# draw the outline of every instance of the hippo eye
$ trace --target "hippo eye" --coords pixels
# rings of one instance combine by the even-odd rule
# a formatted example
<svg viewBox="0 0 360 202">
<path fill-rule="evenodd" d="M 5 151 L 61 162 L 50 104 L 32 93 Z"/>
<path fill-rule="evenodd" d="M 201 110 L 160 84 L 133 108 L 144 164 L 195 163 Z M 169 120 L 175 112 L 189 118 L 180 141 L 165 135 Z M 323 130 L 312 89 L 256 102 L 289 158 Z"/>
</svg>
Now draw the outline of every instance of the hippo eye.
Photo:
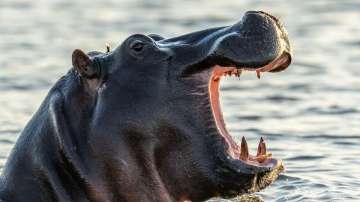
<svg viewBox="0 0 360 202">
<path fill-rule="evenodd" d="M 141 52 L 142 51 L 144 47 L 144 43 L 142 41 L 137 40 L 133 41 L 130 45 L 130 48 L 135 51 L 137 52 Z"/>
</svg>

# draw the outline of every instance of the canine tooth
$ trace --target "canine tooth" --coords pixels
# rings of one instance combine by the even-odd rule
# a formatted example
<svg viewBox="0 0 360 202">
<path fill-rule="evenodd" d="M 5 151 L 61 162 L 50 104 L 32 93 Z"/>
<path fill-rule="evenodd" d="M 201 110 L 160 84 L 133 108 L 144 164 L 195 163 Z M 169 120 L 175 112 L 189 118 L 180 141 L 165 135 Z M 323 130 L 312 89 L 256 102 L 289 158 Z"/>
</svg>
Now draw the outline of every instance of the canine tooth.
<svg viewBox="0 0 360 202">
<path fill-rule="evenodd" d="M 264 138 L 261 138 L 259 144 L 258 149 L 257 156 L 266 155 L 267 153 L 266 145 L 264 140 L 262 139 Z"/>
<path fill-rule="evenodd" d="M 265 150 L 265 153 L 264 153 L 263 149 L 264 150 L 264 145 L 265 145 L 263 137 L 262 138 L 261 136 L 260 141 L 258 145 L 257 153 L 256 157 L 257 156 L 263 155 L 267 152 Z M 266 150 L 266 147 L 265 149 Z"/>
<path fill-rule="evenodd" d="M 258 145 L 257 152 L 256 157 L 257 155 L 257 157 L 261 155 L 261 144 L 263 140 L 261 136 L 260 141 Z"/>
<path fill-rule="evenodd" d="M 110 52 L 110 46 L 107 42 L 106 45 L 106 53 Z"/>
<path fill-rule="evenodd" d="M 239 69 L 237 71 L 237 77 L 239 77 L 239 80 L 242 73 L 242 71 L 243 70 Z"/>
<path fill-rule="evenodd" d="M 256 70 L 257 78 L 260 79 L 261 78 L 261 74 L 260 70 Z"/>
<path fill-rule="evenodd" d="M 242 138 L 241 144 L 241 148 L 240 159 L 243 160 L 248 160 L 249 156 L 248 146 L 246 140 L 244 136 Z"/>
<path fill-rule="evenodd" d="M 267 154 L 267 152 L 266 145 L 264 141 L 261 145 L 262 149 L 261 148 L 262 153 L 260 154 L 265 155 Z"/>
</svg>

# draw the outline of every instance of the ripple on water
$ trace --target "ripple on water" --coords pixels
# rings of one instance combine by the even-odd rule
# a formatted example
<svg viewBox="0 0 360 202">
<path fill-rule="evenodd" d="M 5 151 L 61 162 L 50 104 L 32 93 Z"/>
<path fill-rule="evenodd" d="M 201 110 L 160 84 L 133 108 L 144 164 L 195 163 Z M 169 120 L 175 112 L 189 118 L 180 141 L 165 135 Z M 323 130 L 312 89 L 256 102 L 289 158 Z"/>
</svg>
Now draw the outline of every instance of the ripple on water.
<svg viewBox="0 0 360 202">
<path fill-rule="evenodd" d="M 316 107 L 310 107 L 306 109 L 304 113 L 307 114 L 328 115 L 339 115 L 350 114 L 359 113 L 359 111 L 357 109 L 353 108 L 345 108 L 337 106 L 330 106 L 326 108 Z"/>
<path fill-rule="evenodd" d="M 1 139 L 0 137 L 0 145 L 1 143 L 8 144 L 13 144 L 16 142 L 8 139 Z"/>
<path fill-rule="evenodd" d="M 276 94 L 274 95 L 268 96 L 264 99 L 268 100 L 272 102 L 277 102 L 275 103 L 282 102 L 292 102 L 299 101 L 300 99 L 296 97 L 294 97 L 283 95 Z"/>
<path fill-rule="evenodd" d="M 325 158 L 325 156 L 317 155 L 297 155 L 299 156 L 290 157 L 285 159 L 285 160 L 292 161 L 300 161 L 315 160 L 321 159 Z"/>
<path fill-rule="evenodd" d="M 316 134 L 312 135 L 308 135 L 302 136 L 302 138 L 307 139 L 325 139 L 329 140 L 334 139 L 351 140 L 360 140 L 360 134 L 358 135 L 339 135 L 333 134 L 335 135 L 329 134 L 321 134 L 315 135 Z"/>
<path fill-rule="evenodd" d="M 351 141 L 333 141 L 333 145 L 334 144 L 342 146 L 356 146 L 354 145 L 358 146 L 359 144 L 359 142 Z M 359 139 L 360 141 L 360 138 Z"/>
<path fill-rule="evenodd" d="M 233 201 L 272 201 L 287 202 L 360 201 L 360 180 L 359 166 L 360 124 L 359 41 L 360 28 L 357 20 L 360 16 L 358 0 L 327 0 L 307 1 L 301 0 L 255 1 L 251 0 L 233 1 L 191 1 L 175 0 L 171 1 L 93 0 L 90 5 L 87 0 L 68 1 L 64 2 L 43 0 L 34 1 L 14 0 L 0 0 L 0 50 L 3 50 L 0 57 L 0 172 L 20 131 L 39 105 L 46 92 L 58 78 L 66 73 L 71 63 L 71 51 L 76 48 L 87 50 L 104 50 L 104 43 L 117 45 L 130 34 L 144 32 L 161 34 L 166 38 L 196 30 L 204 29 L 211 26 L 220 26 L 232 24 L 239 19 L 245 10 L 265 10 L 281 18 L 288 30 L 294 49 L 293 65 L 285 71 L 277 74 L 266 74 L 259 82 L 253 74 L 244 74 L 240 79 L 228 80 L 221 88 L 223 101 L 228 104 L 222 107 L 229 131 L 238 139 L 243 135 L 249 138 L 249 145 L 256 145 L 260 136 L 265 136 L 270 151 L 284 160 L 286 171 L 269 187 L 250 199 L 253 195 L 233 199 Z"/>
<path fill-rule="evenodd" d="M 236 117 L 236 118 L 240 120 L 253 121 L 258 121 L 263 118 L 263 116 L 255 115 L 239 115 L 234 117 Z"/>
</svg>

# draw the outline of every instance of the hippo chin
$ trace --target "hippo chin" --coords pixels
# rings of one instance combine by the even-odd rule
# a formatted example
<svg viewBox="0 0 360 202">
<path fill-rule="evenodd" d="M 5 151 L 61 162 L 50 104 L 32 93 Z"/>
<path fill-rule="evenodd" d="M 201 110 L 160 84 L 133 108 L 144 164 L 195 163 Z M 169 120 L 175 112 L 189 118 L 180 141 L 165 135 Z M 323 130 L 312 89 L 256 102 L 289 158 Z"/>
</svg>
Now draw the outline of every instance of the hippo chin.
<svg viewBox="0 0 360 202">
<path fill-rule="evenodd" d="M 169 39 L 156 35 L 147 35 L 136 34 L 129 37 L 117 48 L 106 53 L 94 51 L 87 54 L 80 50 L 74 50 L 72 57 L 73 68 L 55 84 L 38 110 L 21 134 L 4 168 L 0 183 L 0 201 L 182 201 L 200 201 L 215 197 L 232 197 L 240 194 L 255 192 L 267 186 L 276 179 L 283 168 L 281 161 L 274 158 L 267 152 L 264 140 L 260 140 L 257 155 L 249 155 L 245 138 L 239 146 L 226 130 L 219 104 L 219 84 L 221 76 L 225 74 L 239 76 L 242 71 L 256 71 L 259 77 L 262 72 L 279 72 L 288 67 L 291 62 L 291 51 L 286 32 L 277 19 L 267 13 L 251 11 L 245 14 L 242 20 L 234 25 L 204 30 Z"/>
</svg>

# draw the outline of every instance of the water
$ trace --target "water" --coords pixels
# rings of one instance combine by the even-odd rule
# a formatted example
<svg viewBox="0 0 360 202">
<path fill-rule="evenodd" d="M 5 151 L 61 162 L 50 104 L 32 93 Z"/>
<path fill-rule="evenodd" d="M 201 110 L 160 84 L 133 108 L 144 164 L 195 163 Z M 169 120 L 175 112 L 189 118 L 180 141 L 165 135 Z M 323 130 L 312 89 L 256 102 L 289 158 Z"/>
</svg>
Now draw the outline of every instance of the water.
<svg viewBox="0 0 360 202">
<path fill-rule="evenodd" d="M 234 23 L 248 10 L 265 10 L 281 18 L 288 30 L 294 48 L 294 61 L 290 68 L 284 72 L 276 74 L 264 74 L 262 80 L 257 80 L 255 74 L 246 74 L 240 79 L 228 79 L 222 82 L 222 105 L 228 129 L 238 140 L 245 134 L 253 151 L 260 136 L 265 137 L 271 150 L 275 156 L 283 159 L 287 170 L 273 185 L 261 192 L 248 198 L 267 201 L 360 201 L 360 24 L 360 0 L 324 0 L 312 1 L 296 0 L 288 1 L 284 0 L 262 1 L 253 0 L 231 1 L 205 1 L 165 0 L 143 1 L 121 0 L 90 1 L 84 0 L 72 1 L 52 1 L 0 0 L 0 170 L 3 165 L 21 130 L 38 107 L 52 84 L 68 70 L 71 62 L 70 57 L 73 49 L 80 48 L 87 50 L 105 50 L 105 42 L 115 47 L 131 33 L 156 33 L 169 37 L 209 27 Z"/>
</svg>

